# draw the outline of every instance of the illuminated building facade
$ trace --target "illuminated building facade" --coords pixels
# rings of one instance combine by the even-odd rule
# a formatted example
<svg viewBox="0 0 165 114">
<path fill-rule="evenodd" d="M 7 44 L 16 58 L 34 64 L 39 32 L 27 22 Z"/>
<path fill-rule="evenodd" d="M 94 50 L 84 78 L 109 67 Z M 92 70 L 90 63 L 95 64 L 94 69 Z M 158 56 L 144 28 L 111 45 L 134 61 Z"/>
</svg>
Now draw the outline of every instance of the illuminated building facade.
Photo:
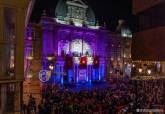
<svg viewBox="0 0 165 114">
<path fill-rule="evenodd" d="M 31 93 L 36 99 L 38 104 L 41 98 L 41 92 L 40 88 L 41 85 L 38 79 L 38 76 L 39 72 L 42 68 L 41 59 L 42 61 L 42 29 L 40 25 L 38 24 L 28 24 L 28 26 L 26 28 L 25 46 L 25 48 L 24 53 L 25 51 L 24 58 L 24 79 L 25 79 L 23 83 L 23 99 L 26 104 L 30 98 L 28 97 Z"/>
<path fill-rule="evenodd" d="M 42 64 L 40 70 L 35 76 L 39 77 L 40 81 L 48 83 L 57 83 L 61 84 L 66 83 L 77 83 L 97 81 L 105 81 L 108 76 L 110 76 L 110 68 L 106 63 L 107 59 L 105 58 L 111 58 L 109 51 L 111 51 L 110 48 L 107 48 L 108 42 L 111 43 L 111 37 L 109 31 L 104 27 L 100 27 L 91 8 L 85 4 L 82 0 L 74 0 L 70 1 L 60 0 L 57 5 L 55 13 L 56 17 L 55 18 L 46 16 L 46 11 L 42 16 L 39 24 L 37 25 L 41 27 L 42 34 L 41 53 L 42 55 L 40 59 Z M 35 35 L 36 30 L 33 30 L 34 26 L 29 26 L 28 31 L 32 31 Z M 32 42 L 34 41 L 31 40 L 31 47 L 36 46 Z M 32 49 L 31 53 L 35 53 Z M 27 55 L 27 50 L 24 54 Z M 27 44 L 25 51 L 28 47 Z M 27 42 L 28 45 L 30 45 L 30 43 Z M 108 75 L 105 74 L 109 73 Z M 29 69 L 31 68 L 26 68 Z"/>
<path fill-rule="evenodd" d="M 121 55 L 122 55 L 123 71 L 124 75 L 131 76 L 132 64 L 131 52 L 132 42 L 132 33 L 130 29 L 125 21 L 126 20 L 119 20 L 118 22 L 117 31 L 116 31 L 121 38 L 121 43 L 122 41 L 121 46 L 122 50 Z"/>
<path fill-rule="evenodd" d="M 59 17 L 57 12 L 57 18 L 54 20 L 53 18 L 49 18 L 45 16 L 43 16 L 40 23 L 43 28 L 43 48 L 42 52 L 43 56 L 42 61 L 44 71 L 45 70 L 51 70 L 52 76 L 51 75 L 52 80 L 50 81 L 54 81 L 57 83 L 78 83 L 85 82 L 100 81 L 104 81 L 105 79 L 105 57 L 107 56 L 105 52 L 106 52 L 105 47 L 105 41 L 108 40 L 108 31 L 103 29 L 100 29 L 99 26 L 96 26 L 95 18 L 91 16 L 93 18 L 90 22 L 86 16 L 87 14 L 86 14 L 87 6 L 83 4 L 85 3 L 81 3 L 82 1 L 73 2 L 70 3 L 67 2 L 68 8 L 70 8 L 74 10 L 72 11 L 77 11 L 80 13 L 75 12 L 68 12 L 66 16 L 67 17 Z M 76 7 L 82 4 L 82 8 L 76 10 L 74 5 L 76 5 Z M 74 4 L 73 7 L 71 4 L 73 3 Z M 85 15 L 81 14 L 81 13 L 85 13 Z M 60 18 L 63 18 L 63 19 L 60 20 Z M 73 16 L 77 15 L 77 17 Z M 70 11 L 69 9 L 67 10 Z M 76 14 L 71 14 L 74 13 Z"/>
<path fill-rule="evenodd" d="M 109 56 L 110 54 L 110 58 L 106 59 L 109 61 L 110 69 L 110 74 L 108 72 L 107 75 L 110 75 L 111 75 L 115 77 L 118 76 L 123 76 L 121 77 L 128 75 L 126 76 L 131 76 L 132 61 L 131 57 L 131 53 L 132 37 L 132 33 L 129 28 L 126 24 L 124 20 L 120 20 L 117 22 L 119 22 L 115 33 L 110 33 L 109 35 L 109 39 L 107 44 L 108 44 L 106 48 L 107 48 L 110 50 L 107 52 Z"/>
<path fill-rule="evenodd" d="M 21 107 L 22 101 L 22 85 L 24 73 L 24 42 L 25 24 L 26 12 L 28 5 L 29 1 L 27 0 L 23 0 L 19 1 L 17 0 L 13 1 L 7 0 L 0 0 L 0 23 L 1 21 L 0 28 L 0 113 L 3 114 L 10 114 L 8 113 L 16 114 L 20 114 Z"/>
<path fill-rule="evenodd" d="M 119 35 L 118 37 L 115 33 L 110 33 L 109 36 L 109 40 L 107 42 L 106 49 L 108 50 L 107 53 L 109 55 L 111 55 L 106 58 L 106 63 L 109 63 L 106 65 L 107 69 L 111 69 L 109 70 L 106 71 L 107 78 L 110 78 L 111 76 L 114 77 L 112 76 L 116 77 L 118 75 L 122 75 L 123 71 L 123 65 L 122 50 L 122 39 Z"/>
<path fill-rule="evenodd" d="M 55 14 L 55 18 L 47 16 L 45 11 L 44 11 L 39 24 L 30 24 L 27 30 L 27 40 L 25 52 L 26 58 L 28 58 L 29 52 L 34 56 L 29 58 L 34 58 L 39 55 L 33 55 L 36 53 L 33 49 L 33 47 L 37 47 L 38 51 L 41 51 L 39 60 L 41 60 L 40 71 L 35 72 L 33 76 L 28 74 L 24 77 L 26 78 L 29 76 L 35 77 L 39 77 L 39 81 L 46 83 L 57 83 L 59 84 L 70 83 L 68 84 L 100 81 L 104 81 L 110 78 L 113 74 L 120 75 L 126 74 L 123 66 L 126 57 L 123 59 L 125 52 L 130 58 L 130 49 L 127 53 L 124 48 L 127 40 L 127 36 L 123 37 L 114 33 L 109 31 L 104 27 L 99 26 L 98 22 L 96 21 L 95 16 L 91 8 L 84 3 L 83 1 L 79 0 L 66 1 L 64 0 L 59 0 L 56 9 Z M 41 40 L 33 40 L 36 39 L 34 35 L 41 33 L 43 33 L 37 38 Z M 40 42 L 41 47 L 37 46 L 34 42 Z M 31 51 L 27 51 L 29 47 L 31 47 Z M 28 34 L 30 30 L 33 35 Z M 32 71 L 27 66 L 28 71 Z M 131 48 L 131 42 L 128 47 Z M 41 29 L 38 32 L 37 29 Z M 35 63 L 34 61 L 30 63 Z M 34 66 L 34 64 L 29 66 Z M 28 61 L 28 59 L 25 60 Z"/>
<path fill-rule="evenodd" d="M 79 83 L 84 82 L 101 81 L 105 81 L 105 58 L 106 54 L 105 49 L 105 41 L 108 37 L 108 31 L 99 28 L 99 27 L 96 23 L 95 17 L 93 12 L 83 1 L 79 0 L 68 1 L 60 0 L 57 5 L 56 12 L 56 19 L 48 18 L 43 16 L 40 23 L 43 29 L 43 48 L 42 52 L 43 56 L 42 60 L 43 70 L 51 70 L 52 75 L 50 80 L 60 84 L 67 83 Z"/>
</svg>

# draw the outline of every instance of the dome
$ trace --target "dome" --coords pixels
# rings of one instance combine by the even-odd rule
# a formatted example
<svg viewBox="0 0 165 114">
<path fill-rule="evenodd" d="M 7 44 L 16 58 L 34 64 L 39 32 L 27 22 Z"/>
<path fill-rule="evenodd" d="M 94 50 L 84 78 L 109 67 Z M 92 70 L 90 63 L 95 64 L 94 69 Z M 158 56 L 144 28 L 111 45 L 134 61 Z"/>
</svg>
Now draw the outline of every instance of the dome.
<svg viewBox="0 0 165 114">
<path fill-rule="evenodd" d="M 59 19 L 63 20 L 65 16 L 66 18 L 67 14 L 67 7 L 66 0 L 59 0 L 59 2 L 57 4 L 55 12 L 55 16 Z"/>
<path fill-rule="evenodd" d="M 132 33 L 130 29 L 125 21 L 125 20 L 120 19 L 118 22 L 118 27 L 117 25 L 116 31 L 118 34 L 119 32 L 121 36 L 124 37 L 132 38 Z"/>
<path fill-rule="evenodd" d="M 89 7 L 87 10 L 87 15 L 86 13 L 87 17 L 87 23 L 88 21 L 90 25 L 95 25 L 96 21 L 95 19 L 95 15 L 92 9 L 92 8 Z"/>
</svg>

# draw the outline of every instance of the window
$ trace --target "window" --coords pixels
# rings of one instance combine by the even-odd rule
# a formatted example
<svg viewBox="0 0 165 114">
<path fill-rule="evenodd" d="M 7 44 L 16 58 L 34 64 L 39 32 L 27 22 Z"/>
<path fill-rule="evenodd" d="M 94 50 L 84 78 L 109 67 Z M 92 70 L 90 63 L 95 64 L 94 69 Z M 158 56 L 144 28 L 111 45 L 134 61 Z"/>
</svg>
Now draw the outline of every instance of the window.
<svg viewBox="0 0 165 114">
<path fill-rule="evenodd" d="M 0 44 L 0 64 L 1 62 L 0 67 L 0 76 L 4 77 L 8 77 L 12 78 L 14 76 L 15 72 L 14 69 L 15 71 L 14 67 L 15 69 L 15 45 L 11 44 Z"/>
<path fill-rule="evenodd" d="M 14 8 L 12 8 L 4 7 L 3 14 L 3 21 L 4 19 L 3 28 L 3 41 L 6 41 L 2 43 L 0 43 L 0 73 L 1 80 L 2 79 L 6 78 L 9 79 L 13 79 L 15 75 L 15 44 L 14 40 L 16 37 L 16 13 Z"/>
<path fill-rule="evenodd" d="M 10 40 L 15 39 L 16 35 L 15 37 L 16 33 L 16 14 L 14 9 L 13 8 L 9 8 L 5 7 L 4 10 L 3 16 L 4 14 L 3 18 L 4 16 L 4 27 L 3 25 L 4 29 L 3 27 L 4 33 L 4 39 L 6 40 Z"/>
</svg>

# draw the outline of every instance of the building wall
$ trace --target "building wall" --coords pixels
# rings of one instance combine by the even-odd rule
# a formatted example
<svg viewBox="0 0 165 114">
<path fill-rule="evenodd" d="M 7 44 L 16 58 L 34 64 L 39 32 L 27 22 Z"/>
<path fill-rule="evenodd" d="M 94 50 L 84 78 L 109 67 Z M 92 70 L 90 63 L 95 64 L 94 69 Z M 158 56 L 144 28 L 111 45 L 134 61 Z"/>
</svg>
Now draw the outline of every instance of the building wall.
<svg viewBox="0 0 165 114">
<path fill-rule="evenodd" d="M 165 27 L 163 26 L 164 27 L 159 27 L 143 31 L 135 33 L 134 35 L 133 42 L 133 46 L 132 51 L 134 61 L 135 60 L 146 60 L 157 61 L 161 61 L 165 60 L 165 55 L 162 53 L 165 53 L 164 46 L 165 39 L 164 41 L 165 33 L 164 35 L 165 31 Z"/>
<path fill-rule="evenodd" d="M 25 70 L 24 68 L 25 73 L 24 76 L 25 80 L 23 84 L 23 98 L 25 103 L 28 103 L 30 93 L 31 94 L 32 94 L 34 98 L 36 98 L 37 105 L 40 102 L 41 98 L 41 91 L 40 89 L 41 85 L 38 76 L 39 73 L 42 68 L 41 62 L 42 60 L 42 33 L 41 26 L 37 24 L 31 23 L 29 23 L 26 29 L 25 44 L 25 55 L 24 62 Z"/>
<path fill-rule="evenodd" d="M 139 30 L 133 34 L 133 40 L 132 49 L 133 59 L 136 60 L 150 60 L 161 61 L 165 59 L 164 55 L 161 53 L 164 53 L 163 47 L 164 43 L 164 28 L 165 22 L 164 20 L 165 18 L 163 10 L 164 11 L 165 2 L 162 1 L 164 0 L 159 0 L 155 1 L 151 0 L 150 1 L 146 0 L 142 1 L 134 0 L 132 3 L 138 7 L 133 7 L 133 11 L 136 10 L 137 10 L 137 8 L 141 6 L 142 9 L 137 13 L 136 14 L 136 15 L 139 19 L 138 26 Z"/>
<path fill-rule="evenodd" d="M 118 74 L 119 75 L 121 71 L 122 73 L 122 64 L 123 66 L 122 61 L 123 63 L 122 54 L 122 39 L 116 35 L 114 34 L 110 34 L 107 41 L 106 48 L 107 55 L 106 58 L 106 63 L 109 63 L 107 64 L 106 65 L 106 73 L 107 79 L 109 79 L 113 76 L 116 76 Z M 119 69 L 119 72 L 117 73 L 116 70 Z"/>
<path fill-rule="evenodd" d="M 28 2 L 27 0 L 15 1 L 4 0 L 0 0 L 0 23 L 1 21 L 0 28 L 0 113 L 5 114 L 8 112 L 16 113 L 20 113 L 21 106 L 22 100 L 22 86 L 24 71 L 24 48 L 24 40 L 25 20 L 25 15 Z"/>
<path fill-rule="evenodd" d="M 120 73 L 117 75 L 124 73 L 123 66 L 125 61 L 126 62 L 130 62 L 131 43 L 132 39 L 130 38 L 123 38 L 119 36 L 115 33 L 108 32 L 105 28 L 101 28 L 100 30 L 91 29 L 83 27 L 76 27 L 71 25 L 67 25 L 56 23 L 52 18 L 45 16 L 44 15 L 41 19 L 39 26 L 41 26 L 42 30 L 42 45 L 41 47 L 35 46 L 38 44 L 34 43 L 34 44 L 31 42 L 32 47 L 39 47 L 35 49 L 37 49 L 41 51 L 41 56 L 43 56 L 39 59 L 43 61 L 41 67 L 44 69 L 49 69 L 47 65 L 42 65 L 48 62 L 47 57 L 52 56 L 55 58 L 55 63 L 59 63 L 60 67 L 64 67 L 64 62 L 65 62 L 63 58 L 60 58 L 62 53 L 63 47 L 67 44 L 71 45 L 72 42 L 78 39 L 88 44 L 92 50 L 91 56 L 99 55 L 101 63 L 104 67 L 105 76 L 106 80 L 112 76 L 111 71 L 115 72 L 115 68 L 120 67 L 118 68 Z M 39 55 L 34 55 L 37 52 L 33 52 L 33 58 L 34 57 Z M 72 53 L 65 52 L 65 53 L 72 54 Z M 126 57 L 124 59 L 124 53 Z M 33 67 L 32 63 L 30 67 Z M 127 43 L 129 43 L 128 46 L 127 45 L 126 47 Z M 68 49 L 68 51 L 71 50 L 72 49 Z M 114 69 L 111 67 L 114 66 Z M 27 41 L 26 46 L 28 43 Z M 38 29 L 40 28 L 35 28 Z M 36 32 L 38 31 L 33 31 Z M 37 42 L 39 41 L 34 41 Z"/>
<path fill-rule="evenodd" d="M 106 70 L 106 74 L 109 79 L 111 76 L 122 75 L 124 76 L 129 74 L 130 77 L 130 71 L 127 71 L 129 65 L 129 70 L 130 70 L 132 60 L 131 57 L 131 50 L 132 42 L 132 38 L 125 37 L 121 37 L 120 35 L 114 33 L 110 33 L 112 34 L 109 34 L 108 40 L 105 42 L 107 43 L 106 46 L 106 52 L 107 54 L 106 59 L 106 63 L 108 63 L 106 67 L 107 67 Z M 127 72 L 126 74 L 126 70 Z"/>
<path fill-rule="evenodd" d="M 53 55 L 56 59 L 56 65 L 55 63 L 56 68 L 55 70 L 59 69 L 57 67 L 58 66 L 59 68 L 58 62 L 60 65 L 60 69 L 62 68 L 64 72 L 65 68 L 64 64 L 62 67 L 61 64 L 64 62 L 65 64 L 65 59 L 61 60 L 63 55 L 62 56 L 62 51 L 64 51 L 65 55 L 70 55 L 74 57 L 75 56 L 81 57 L 81 56 L 86 54 L 87 50 L 84 49 L 87 48 L 89 46 L 88 54 L 87 56 L 95 57 L 97 54 L 100 58 L 100 70 L 103 64 L 104 66 L 104 57 L 107 56 L 106 53 L 105 46 L 105 42 L 107 31 L 103 31 L 102 29 L 98 30 L 91 29 L 84 27 L 78 27 L 71 25 L 67 25 L 59 24 L 54 21 L 48 17 L 42 17 L 41 23 L 43 31 L 43 64 L 45 63 L 48 65 L 44 65 L 43 66 L 44 69 L 49 69 L 48 67 L 50 63 L 51 62 L 47 60 L 47 58 L 49 55 Z M 79 62 L 77 65 L 74 61 L 74 66 L 72 70 L 76 70 L 73 72 L 77 72 L 78 73 L 80 71 L 79 66 Z M 74 75 L 73 73 L 74 82 L 78 82 L 75 77 L 79 77 L 78 76 L 77 74 Z M 79 52 L 77 53 L 73 53 L 75 50 Z M 77 44 L 78 44 L 77 47 L 72 47 Z M 93 65 L 89 65 L 87 66 L 91 67 Z M 79 46 L 82 44 L 82 45 L 80 48 Z M 101 71 L 99 72 L 103 72 L 105 71 Z M 61 58 L 61 59 L 58 58 L 62 57 Z M 89 68 L 85 69 L 87 70 Z M 93 74 L 91 73 L 90 73 L 91 75 Z"/>
<path fill-rule="evenodd" d="M 133 0 L 133 13 L 136 14 L 140 12 L 142 12 L 147 9 L 148 9 L 164 1 L 165 0 Z"/>
</svg>

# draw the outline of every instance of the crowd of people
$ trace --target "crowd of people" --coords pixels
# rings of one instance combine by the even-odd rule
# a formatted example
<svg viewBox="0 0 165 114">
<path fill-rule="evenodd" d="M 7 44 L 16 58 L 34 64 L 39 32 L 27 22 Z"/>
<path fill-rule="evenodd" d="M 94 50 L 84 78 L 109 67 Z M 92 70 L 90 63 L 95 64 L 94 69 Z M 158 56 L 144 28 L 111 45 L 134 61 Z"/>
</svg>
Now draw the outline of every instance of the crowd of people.
<svg viewBox="0 0 165 114">
<path fill-rule="evenodd" d="M 137 106 L 139 109 L 148 108 L 146 109 L 151 109 L 156 108 L 156 109 L 161 107 L 162 105 L 162 109 L 165 101 L 164 96 L 165 94 L 164 89 L 165 91 L 164 87 L 164 83 L 163 80 L 147 80 L 145 81 L 138 81 L 136 85 L 137 86 L 136 90 L 137 88 Z"/>
<path fill-rule="evenodd" d="M 23 114 L 36 114 L 37 112 L 37 105 L 35 99 L 31 94 L 29 97 L 29 99 L 27 105 L 24 101 L 23 103 L 22 110 Z"/>
<path fill-rule="evenodd" d="M 52 87 L 48 86 L 44 89 L 42 97 L 43 98 L 40 104 L 38 105 L 40 106 L 39 110 L 39 114 L 45 114 L 43 113 L 50 114 L 98 114 L 116 114 L 121 111 L 125 111 L 125 112 L 129 111 L 128 108 L 130 109 L 130 106 L 132 106 L 132 102 L 134 102 L 133 93 L 132 91 L 133 89 L 130 83 L 130 82 L 117 81 L 110 86 L 106 88 L 102 88 L 102 89 L 95 88 L 92 90 L 80 90 L 82 91 L 70 90 L 69 88 L 61 89 L 63 90 L 57 89 L 53 89 Z"/>
<path fill-rule="evenodd" d="M 36 104 L 34 99 L 31 95 L 28 105 L 35 113 L 38 112 L 38 114 L 120 114 L 125 114 L 130 113 L 135 114 L 137 109 L 153 108 L 153 104 L 159 104 L 163 105 L 163 93 L 165 92 L 162 92 L 163 87 L 161 83 L 156 82 L 142 83 L 137 83 L 135 86 L 135 82 L 126 80 L 113 80 L 110 85 L 109 87 L 103 88 L 101 89 L 95 88 L 91 90 L 85 90 L 77 91 L 72 89 L 66 88 L 61 89 L 55 86 L 53 86 L 53 87 L 49 85 L 44 88 L 42 92 L 42 99 L 36 112 Z M 30 114 L 32 113 L 28 113 L 26 114 Z"/>
</svg>

